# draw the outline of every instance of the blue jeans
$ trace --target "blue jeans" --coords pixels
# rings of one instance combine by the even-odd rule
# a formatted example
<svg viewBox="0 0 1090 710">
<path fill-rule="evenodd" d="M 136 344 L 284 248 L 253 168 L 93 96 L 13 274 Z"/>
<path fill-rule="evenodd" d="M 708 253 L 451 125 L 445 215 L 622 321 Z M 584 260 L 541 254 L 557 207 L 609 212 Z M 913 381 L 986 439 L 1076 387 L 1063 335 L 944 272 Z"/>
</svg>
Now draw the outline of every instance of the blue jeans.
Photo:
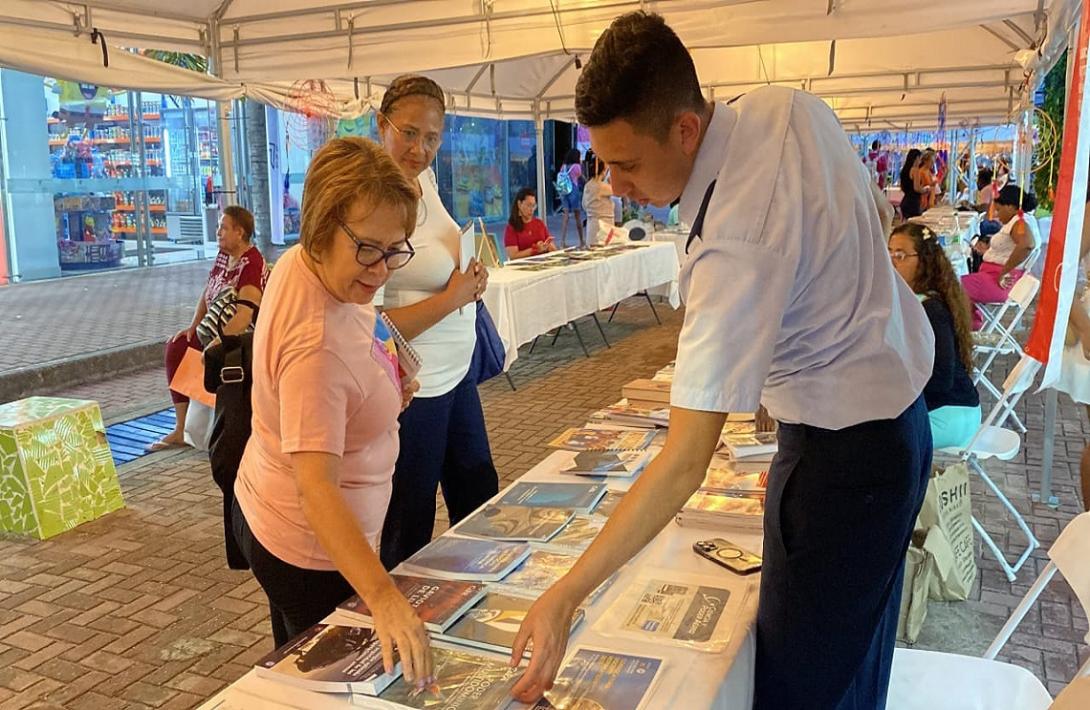
<svg viewBox="0 0 1090 710">
<path fill-rule="evenodd" d="M 882 710 L 885 706 L 896 631 L 906 552 L 930 473 L 932 445 L 926 410 L 922 397 L 895 419 L 867 422 L 836 431 L 803 425 L 780 425 L 778 454 L 770 467 L 764 525 L 764 560 L 758 607 L 755 710 Z"/>
<path fill-rule="evenodd" d="M 454 390 L 438 397 L 416 397 L 400 417 L 400 451 L 394 472 L 392 494 L 381 537 L 380 557 L 389 571 L 429 543 L 434 529 L 437 489 L 441 486 L 451 525 L 457 524 L 498 492 L 498 475 L 493 463 L 476 383 L 467 376 Z"/>
</svg>

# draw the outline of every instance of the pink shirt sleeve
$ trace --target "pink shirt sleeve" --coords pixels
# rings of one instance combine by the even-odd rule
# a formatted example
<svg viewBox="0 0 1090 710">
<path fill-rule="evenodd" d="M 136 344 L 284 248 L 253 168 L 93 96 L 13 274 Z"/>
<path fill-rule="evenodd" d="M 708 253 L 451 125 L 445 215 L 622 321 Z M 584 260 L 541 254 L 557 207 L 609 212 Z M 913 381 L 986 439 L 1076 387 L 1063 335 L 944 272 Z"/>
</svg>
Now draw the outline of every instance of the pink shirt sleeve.
<svg viewBox="0 0 1090 710">
<path fill-rule="evenodd" d="M 320 452 L 343 456 L 345 451 L 346 423 L 353 413 L 347 412 L 350 393 L 349 388 L 358 387 L 341 360 L 327 349 L 314 351 L 301 351 L 297 354 L 287 354 L 282 362 L 278 378 L 281 451 L 284 455 L 301 452 Z"/>
</svg>

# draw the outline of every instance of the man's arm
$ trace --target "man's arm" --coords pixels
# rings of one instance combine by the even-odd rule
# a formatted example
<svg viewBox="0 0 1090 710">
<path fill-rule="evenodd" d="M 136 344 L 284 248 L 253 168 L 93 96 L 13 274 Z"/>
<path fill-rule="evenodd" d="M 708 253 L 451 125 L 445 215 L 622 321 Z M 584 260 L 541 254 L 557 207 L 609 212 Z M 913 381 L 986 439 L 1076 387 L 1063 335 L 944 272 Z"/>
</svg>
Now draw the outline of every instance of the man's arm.
<svg viewBox="0 0 1090 710">
<path fill-rule="evenodd" d="M 551 687 L 565 652 L 572 614 L 585 597 L 644 547 L 665 527 L 704 480 L 709 462 L 719 441 L 726 414 L 690 410 L 674 407 L 671 411 L 670 424 L 665 446 L 622 500 L 599 535 L 573 568 L 534 604 L 523 623 L 513 646 L 511 665 L 517 665 L 529 641 L 534 643 L 529 667 L 512 692 L 515 697 L 525 702 L 535 701 Z"/>
</svg>

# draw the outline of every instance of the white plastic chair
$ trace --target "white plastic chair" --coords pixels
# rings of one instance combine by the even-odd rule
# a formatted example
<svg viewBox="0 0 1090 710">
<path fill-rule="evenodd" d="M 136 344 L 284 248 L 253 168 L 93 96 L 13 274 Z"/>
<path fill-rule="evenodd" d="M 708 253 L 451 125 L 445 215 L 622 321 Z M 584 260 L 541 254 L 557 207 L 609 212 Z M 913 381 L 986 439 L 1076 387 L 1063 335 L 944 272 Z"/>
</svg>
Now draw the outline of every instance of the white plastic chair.
<svg viewBox="0 0 1090 710">
<path fill-rule="evenodd" d="M 1014 331 L 1032 304 L 1040 288 L 1040 280 L 1028 274 L 1021 277 L 1011 290 L 1007 301 L 996 310 L 987 325 L 975 335 L 973 353 L 974 357 L 983 356 L 984 360 L 980 365 L 975 367 L 972 376 L 973 382 L 982 386 L 998 400 L 1002 392 L 987 378 L 987 373 L 999 355 L 1015 354 L 1020 357 L 1024 354 L 1022 347 L 1015 336 Z M 1025 433 L 1026 429 L 1015 413 L 1012 418 L 1020 432 Z M 1013 315 L 1008 318 L 1007 313 L 1013 308 Z"/>
<path fill-rule="evenodd" d="M 1027 547 L 1013 564 L 1008 562 L 1006 556 L 974 515 L 971 523 L 983 542 L 990 550 L 1001 566 L 1009 581 L 1014 581 L 1018 572 L 1032 553 L 1040 544 L 1022 515 L 982 467 L 979 461 L 993 458 L 1003 461 L 1010 461 L 1018 455 L 1021 442 L 1019 434 L 1002 426 L 1008 418 L 1014 418 L 1014 408 L 1031 385 L 1041 366 L 1039 362 L 1024 355 L 1004 382 L 1004 388 L 997 402 L 977 432 L 964 449 L 955 447 L 940 449 L 935 453 L 958 456 L 980 477 L 1008 511 L 1027 540 Z"/>
<path fill-rule="evenodd" d="M 1050 560 L 984 654 L 983 658 L 920 650 L 896 649 L 894 656 L 887 707 L 891 710 L 1044 710 L 1053 702 L 1040 680 L 1023 668 L 994 660 L 1058 570 L 1068 583 L 1086 613 L 1090 612 L 1090 513 L 1082 513 L 1068 523 L 1048 551 Z M 1076 679 L 1090 674 L 1090 660 L 1076 674 Z M 1085 640 L 1090 644 L 1090 633 Z"/>
</svg>

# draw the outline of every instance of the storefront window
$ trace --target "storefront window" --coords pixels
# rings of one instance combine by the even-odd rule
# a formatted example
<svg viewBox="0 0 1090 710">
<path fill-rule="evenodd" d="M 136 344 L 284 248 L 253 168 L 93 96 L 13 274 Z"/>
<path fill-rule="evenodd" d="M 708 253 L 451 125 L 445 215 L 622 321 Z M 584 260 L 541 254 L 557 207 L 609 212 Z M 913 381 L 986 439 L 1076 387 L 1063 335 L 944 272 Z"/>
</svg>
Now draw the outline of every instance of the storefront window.
<svg viewBox="0 0 1090 710">
<path fill-rule="evenodd" d="M 453 193 L 451 203 L 452 217 L 461 224 L 479 216 L 490 222 L 503 218 L 507 211 L 503 186 L 507 184 L 506 176 L 507 160 L 505 153 L 505 126 L 503 121 L 460 116 L 448 116 L 447 131 L 452 172 Z"/>
<path fill-rule="evenodd" d="M 144 265 L 204 257 L 213 249 L 215 227 L 202 214 L 201 198 L 217 181 L 218 149 L 214 104 L 203 100 L 111 89 L 69 81 L 45 79 L 47 137 L 53 192 L 58 259 L 62 273 L 127 265 Z"/>
<path fill-rule="evenodd" d="M 536 139 L 533 121 L 508 121 L 507 125 L 508 171 L 508 194 L 510 200 L 523 187 L 537 188 L 537 158 Z"/>
</svg>

